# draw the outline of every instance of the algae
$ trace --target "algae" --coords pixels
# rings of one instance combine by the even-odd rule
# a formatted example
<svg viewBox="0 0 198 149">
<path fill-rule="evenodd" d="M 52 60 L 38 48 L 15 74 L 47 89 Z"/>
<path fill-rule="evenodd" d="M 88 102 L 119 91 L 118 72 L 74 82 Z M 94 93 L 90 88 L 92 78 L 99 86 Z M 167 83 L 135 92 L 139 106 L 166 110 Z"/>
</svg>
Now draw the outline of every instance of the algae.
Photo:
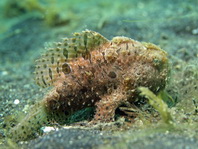
<svg viewBox="0 0 198 149">
<path fill-rule="evenodd" d="M 160 97 L 159 95 L 158 97 L 147 88 L 143 87 L 139 87 L 140 92 L 141 91 L 140 95 L 142 95 L 149 99 L 149 104 L 155 108 L 160 114 L 164 123 L 171 125 L 173 124 L 173 119 L 170 113 L 167 105 Z"/>
<path fill-rule="evenodd" d="M 33 71 L 33 61 L 38 55 L 41 45 L 37 41 L 44 43 L 49 40 L 50 34 L 55 34 L 53 41 L 59 36 L 63 37 L 67 34 L 87 28 L 98 31 L 110 38 L 116 35 L 124 35 L 138 40 L 147 41 L 160 45 L 169 55 L 172 65 L 172 70 L 171 79 L 167 85 L 165 91 L 172 97 L 173 101 L 168 97 L 168 102 L 169 110 L 173 119 L 177 129 L 171 132 L 175 135 L 175 139 L 163 140 L 166 134 L 170 133 L 169 129 L 163 125 L 161 125 L 163 135 L 157 134 L 158 130 L 154 128 L 161 124 L 158 123 L 161 116 L 156 114 L 155 110 L 146 104 L 145 107 L 148 111 L 142 111 L 136 118 L 132 117 L 134 120 L 132 124 L 127 123 L 127 128 L 125 132 L 118 129 L 118 136 L 123 141 L 120 146 L 125 147 L 147 147 L 143 142 L 152 142 L 156 143 L 157 147 L 162 147 L 163 142 L 172 145 L 171 148 L 174 147 L 174 142 L 190 148 L 190 145 L 197 145 L 198 120 L 197 111 L 198 96 L 197 91 L 197 59 L 198 55 L 197 42 L 197 1 L 163 1 L 134 1 L 132 4 L 130 0 L 124 3 L 120 1 L 106 3 L 105 1 L 92 2 L 88 1 L 79 3 L 79 1 L 64 4 L 61 10 L 63 14 L 69 14 L 68 21 L 73 23 L 69 23 L 61 29 L 57 26 L 47 29 L 48 35 L 44 34 L 40 26 L 34 20 L 30 22 L 30 18 L 43 18 L 43 14 L 37 10 L 36 14 L 29 15 L 32 11 L 26 16 L 21 14 L 17 17 L 10 17 L 8 18 L 0 16 L 2 25 L 0 29 L 0 33 L 10 30 L 5 34 L 1 34 L 1 58 L 5 62 L 0 67 L 1 84 L 0 88 L 1 98 L 0 96 L 1 108 L 0 118 L 1 128 L 1 134 L 0 148 L 7 138 L 4 131 L 5 128 L 3 120 L 7 115 L 11 115 L 17 111 L 23 111 L 26 105 L 31 105 L 35 102 L 34 100 L 39 99 L 46 91 L 38 88 L 31 79 L 32 77 L 31 71 Z M 176 139 L 182 136 L 192 140 L 182 141 L 181 139 L 178 143 Z M 18 61 L 11 62 L 16 51 L 20 53 L 16 57 Z M 13 102 L 16 99 L 20 99 L 20 105 L 14 105 Z M 30 28 L 27 32 L 24 33 L 24 25 Z M 43 143 L 46 141 L 42 135 L 38 134 Z M 5 1 L 0 1 L 1 8 L 4 8 Z M 39 32 L 35 33 L 31 30 L 35 26 Z M 164 141 L 157 143 L 153 141 L 159 138 Z M 18 122 L 11 119 L 11 125 Z M 122 20 L 136 20 L 133 22 L 127 22 Z M 19 29 L 21 31 L 15 34 L 15 29 Z M 56 142 L 51 143 L 47 142 L 48 147 Z M 148 131 L 144 130 L 145 127 L 151 129 Z M 32 143 L 32 149 L 37 145 Z M 156 133 L 156 138 L 151 136 Z M 2 54 L 2 51 L 8 54 L 6 55 Z M 46 137 L 53 138 L 46 134 Z M 126 137 L 122 136 L 125 134 L 129 136 Z M 42 24 L 45 22 L 38 20 Z M 31 34 L 33 38 L 28 38 Z M 144 137 L 149 136 L 148 140 Z M 3 9 L 0 9 L 2 15 Z M 143 17 L 142 21 L 138 20 Z M 19 45 L 20 41 L 24 41 Z M 163 96 L 159 98 L 165 99 Z M 93 137 L 88 139 L 92 140 Z"/>
<path fill-rule="evenodd" d="M 37 15 L 36 16 L 42 19 L 44 19 L 44 23 L 48 25 L 49 26 L 53 26 L 64 25 L 70 22 L 69 21 L 69 20 L 62 15 L 61 12 L 62 11 L 61 9 L 57 7 L 57 0 L 49 0 L 51 1 L 45 0 L 44 1 L 38 0 L 22 0 L 24 1 L 18 0 L 6 0 L 8 1 L 4 4 L 3 13 L 4 17 L 9 18 L 17 17 L 23 15 L 28 14 L 33 16 Z"/>
</svg>

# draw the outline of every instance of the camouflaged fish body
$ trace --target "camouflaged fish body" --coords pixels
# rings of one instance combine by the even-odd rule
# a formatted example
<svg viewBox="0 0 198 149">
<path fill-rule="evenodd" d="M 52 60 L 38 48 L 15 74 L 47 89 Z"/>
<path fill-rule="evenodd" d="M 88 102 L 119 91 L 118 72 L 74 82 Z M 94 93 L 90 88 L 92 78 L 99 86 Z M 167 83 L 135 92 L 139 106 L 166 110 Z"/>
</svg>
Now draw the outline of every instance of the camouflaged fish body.
<svg viewBox="0 0 198 149">
<path fill-rule="evenodd" d="M 43 102 L 48 112 L 54 116 L 51 117 L 57 117 L 57 115 L 69 115 L 76 111 L 89 107 L 96 106 L 96 112 L 94 118 L 95 121 L 105 121 L 105 122 L 114 120 L 115 109 L 124 103 L 131 102 L 138 98 L 138 93 L 137 88 L 141 86 L 147 87 L 155 93 L 164 88 L 167 82 L 168 70 L 168 64 L 167 53 L 154 44 L 139 42 L 127 37 L 115 37 L 109 41 L 98 33 L 86 30 L 80 33 L 75 33 L 72 38 L 65 39 L 61 42 L 56 44 L 54 48 L 49 48 L 46 52 L 37 62 L 35 74 L 36 74 L 36 81 L 40 86 L 45 87 L 53 85 L 54 86 L 50 92 L 44 97 Z M 61 119 L 64 116 L 60 116 Z"/>
<path fill-rule="evenodd" d="M 105 44 L 105 43 L 109 42 L 108 40 L 98 33 L 93 31 L 91 31 L 87 30 L 80 33 L 74 33 L 72 38 L 65 38 L 60 42 L 55 43 L 54 47 L 50 48 L 48 48 L 46 52 L 37 60 L 36 59 L 35 76 L 36 83 L 40 86 L 44 87 L 48 87 L 52 85 L 60 76 L 62 71 L 65 74 L 69 73 L 72 70 L 68 67 L 71 67 L 66 63 L 69 62 L 69 61 L 79 57 L 88 58 L 90 57 L 90 52 L 101 45 Z"/>
<path fill-rule="evenodd" d="M 53 88 L 45 95 L 43 99 L 34 105 L 24 119 L 17 125 L 10 130 L 10 136 L 15 140 L 24 140 L 36 134 L 36 131 L 47 123 L 56 122 L 64 124 L 67 116 L 81 109 L 95 106 L 96 108 L 92 122 L 96 123 L 101 122 L 109 122 L 114 120 L 116 109 L 121 105 L 135 102 L 139 97 L 138 87 L 142 86 L 147 88 L 156 93 L 165 88 L 168 76 L 169 69 L 168 62 L 167 53 L 154 44 L 139 42 L 127 37 L 115 37 L 109 41 L 98 33 L 87 30 L 80 33 L 75 33 L 72 38 L 65 38 L 60 42 L 56 43 L 54 47 L 50 48 L 36 61 L 35 78 L 37 84 L 43 87 L 53 86 Z"/>
</svg>

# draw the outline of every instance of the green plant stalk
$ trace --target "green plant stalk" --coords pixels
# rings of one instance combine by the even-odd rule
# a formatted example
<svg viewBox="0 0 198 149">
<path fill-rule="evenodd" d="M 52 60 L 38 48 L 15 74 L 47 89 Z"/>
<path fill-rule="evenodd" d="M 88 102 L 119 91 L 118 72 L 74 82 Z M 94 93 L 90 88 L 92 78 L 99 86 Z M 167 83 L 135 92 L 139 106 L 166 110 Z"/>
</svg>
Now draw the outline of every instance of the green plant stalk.
<svg viewBox="0 0 198 149">
<path fill-rule="evenodd" d="M 149 104 L 155 108 L 160 114 L 162 118 L 162 121 L 167 124 L 172 125 L 173 125 L 173 119 L 168 109 L 168 107 L 166 103 L 159 97 L 158 97 L 152 92 L 147 88 L 145 87 L 139 87 L 140 92 L 141 91 L 140 95 L 144 96 L 149 100 Z"/>
</svg>

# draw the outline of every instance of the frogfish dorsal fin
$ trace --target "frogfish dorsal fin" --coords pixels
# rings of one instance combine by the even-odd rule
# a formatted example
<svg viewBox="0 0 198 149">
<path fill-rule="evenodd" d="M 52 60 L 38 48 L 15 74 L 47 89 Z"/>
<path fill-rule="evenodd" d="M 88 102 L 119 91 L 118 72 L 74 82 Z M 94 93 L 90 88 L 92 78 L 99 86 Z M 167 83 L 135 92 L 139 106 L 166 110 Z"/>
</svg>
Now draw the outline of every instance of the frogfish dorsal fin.
<svg viewBox="0 0 198 149">
<path fill-rule="evenodd" d="M 69 67 L 66 62 L 67 62 L 76 58 L 81 57 L 87 58 L 90 52 L 91 51 L 104 44 L 110 41 L 107 40 L 107 39 L 98 33 L 93 31 L 87 30 L 86 30 L 79 33 L 74 33 L 72 37 L 70 38 L 65 38 L 60 42 L 54 43 L 56 44 L 49 48 L 47 48 L 47 50 L 37 61 L 36 59 L 35 76 L 35 80 L 38 85 L 43 87 L 47 87 L 52 86 L 55 81 L 59 78 L 60 74 L 64 71 L 69 71 Z"/>
</svg>

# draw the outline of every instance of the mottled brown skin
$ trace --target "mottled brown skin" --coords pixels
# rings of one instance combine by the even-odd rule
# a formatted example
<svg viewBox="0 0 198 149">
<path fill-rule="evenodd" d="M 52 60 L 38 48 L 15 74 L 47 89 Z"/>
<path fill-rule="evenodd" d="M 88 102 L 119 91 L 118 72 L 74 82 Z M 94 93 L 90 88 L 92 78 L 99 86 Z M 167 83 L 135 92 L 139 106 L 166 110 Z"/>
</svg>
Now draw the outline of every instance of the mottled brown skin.
<svg viewBox="0 0 198 149">
<path fill-rule="evenodd" d="M 137 88 L 141 86 L 148 87 L 152 92 L 156 93 L 163 89 L 166 84 L 169 70 L 168 65 L 167 53 L 151 43 L 143 43 L 124 37 L 115 37 L 110 41 L 98 33 L 93 31 L 86 30 L 80 33 L 75 33 L 72 38 L 65 39 L 61 42 L 56 43 L 55 47 L 50 48 L 36 61 L 35 78 L 37 84 L 43 87 L 53 86 L 53 88 L 44 98 L 44 99 L 31 106 L 26 116 L 14 127 L 8 131 L 7 136 L 15 141 L 26 140 L 37 136 L 38 131 L 42 126 L 55 121 L 59 123 L 64 123 L 67 116 L 78 110 L 88 107 L 95 106 L 96 110 L 94 118 L 90 123 L 105 122 L 113 121 L 116 108 L 123 104 L 133 103 L 138 97 L 138 93 Z"/>
<path fill-rule="evenodd" d="M 57 114 L 59 113 L 70 114 L 85 107 L 96 106 L 96 111 L 93 122 L 108 122 L 114 120 L 115 109 L 126 102 L 133 102 L 138 96 L 137 88 L 141 86 L 147 87 L 155 93 L 164 88 L 166 84 L 168 72 L 168 62 L 166 53 L 158 47 L 149 43 L 141 43 L 125 37 L 115 37 L 112 41 L 101 46 L 90 52 L 90 55 L 86 58 L 80 57 L 68 62 L 68 68 L 54 84 L 54 89 L 43 99 L 48 112 Z"/>
</svg>

